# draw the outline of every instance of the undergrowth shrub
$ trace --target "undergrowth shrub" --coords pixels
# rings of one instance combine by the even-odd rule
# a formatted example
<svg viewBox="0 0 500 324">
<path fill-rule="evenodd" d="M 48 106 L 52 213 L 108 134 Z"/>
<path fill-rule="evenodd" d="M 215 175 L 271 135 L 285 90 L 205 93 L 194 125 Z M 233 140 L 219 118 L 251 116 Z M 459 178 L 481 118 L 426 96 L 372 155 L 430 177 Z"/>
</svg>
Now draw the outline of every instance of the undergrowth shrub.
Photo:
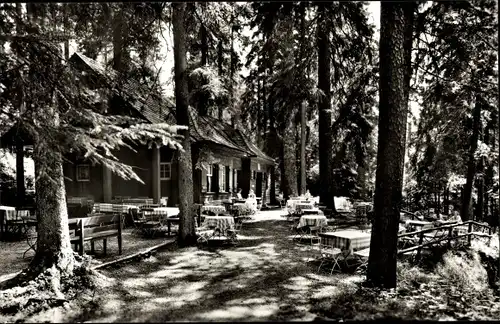
<svg viewBox="0 0 500 324">
<path fill-rule="evenodd" d="M 488 275 L 483 265 L 477 252 L 473 251 L 465 252 L 460 251 L 455 253 L 451 251 L 443 255 L 443 260 L 436 268 L 436 273 L 450 284 L 465 293 L 478 293 L 486 291 L 489 288 L 488 283 Z"/>
</svg>

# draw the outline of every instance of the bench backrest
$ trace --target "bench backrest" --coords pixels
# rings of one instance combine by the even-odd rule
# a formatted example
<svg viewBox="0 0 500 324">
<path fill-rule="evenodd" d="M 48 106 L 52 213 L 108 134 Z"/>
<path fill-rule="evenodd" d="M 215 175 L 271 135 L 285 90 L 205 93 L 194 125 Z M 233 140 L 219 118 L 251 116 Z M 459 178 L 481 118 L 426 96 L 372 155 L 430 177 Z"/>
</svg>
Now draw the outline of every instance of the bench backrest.
<svg viewBox="0 0 500 324">
<path fill-rule="evenodd" d="M 92 237 L 94 234 L 106 231 L 112 231 L 117 233 L 121 236 L 122 226 L 122 219 L 123 215 L 119 214 L 94 214 L 93 216 L 85 217 L 86 218 L 70 219 L 69 222 L 69 228 L 70 234 L 74 234 L 76 236 L 80 236 L 83 232 L 83 237 Z"/>
</svg>

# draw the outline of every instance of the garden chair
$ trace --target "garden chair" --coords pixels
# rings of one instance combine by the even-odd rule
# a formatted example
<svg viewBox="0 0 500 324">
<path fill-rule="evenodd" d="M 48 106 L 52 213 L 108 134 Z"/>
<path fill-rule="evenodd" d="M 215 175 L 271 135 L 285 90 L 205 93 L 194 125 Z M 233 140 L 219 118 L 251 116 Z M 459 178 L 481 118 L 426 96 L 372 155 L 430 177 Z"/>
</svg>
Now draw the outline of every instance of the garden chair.
<svg viewBox="0 0 500 324">
<path fill-rule="evenodd" d="M 356 268 L 355 272 L 358 274 L 361 274 L 366 273 L 367 266 L 368 264 L 368 260 L 369 256 L 370 248 L 366 248 L 366 249 L 361 250 L 353 253 L 354 257 L 358 259 L 360 261 L 360 265 Z"/>
<path fill-rule="evenodd" d="M 142 232 L 149 236 L 153 237 L 163 226 L 164 224 L 164 219 L 166 216 L 164 212 L 162 211 L 157 211 L 153 209 L 143 209 L 143 213 L 145 220 L 145 221 L 142 225 Z"/>
<path fill-rule="evenodd" d="M 319 234 L 320 233 L 322 232 L 323 228 L 322 226 L 308 226 L 308 234 L 310 239 L 311 245 L 312 247 L 314 243 L 314 240 L 317 240 L 319 244 L 320 239 L 321 241 Z"/>
<path fill-rule="evenodd" d="M 343 256 L 342 251 L 338 248 L 333 247 L 333 245 L 325 244 L 323 240 L 321 239 L 319 243 L 319 260 L 321 260 L 321 262 L 317 271 L 318 273 L 325 262 L 330 262 L 332 263 L 332 267 L 330 273 L 331 275 L 335 269 L 336 271 L 336 268 L 340 269 L 340 265 L 339 262 Z"/>
<path fill-rule="evenodd" d="M 132 219 L 133 228 L 132 233 L 141 233 L 143 229 L 142 227 L 143 225 L 147 220 L 144 216 L 143 212 L 141 212 L 136 209 L 131 209 Z"/>
</svg>

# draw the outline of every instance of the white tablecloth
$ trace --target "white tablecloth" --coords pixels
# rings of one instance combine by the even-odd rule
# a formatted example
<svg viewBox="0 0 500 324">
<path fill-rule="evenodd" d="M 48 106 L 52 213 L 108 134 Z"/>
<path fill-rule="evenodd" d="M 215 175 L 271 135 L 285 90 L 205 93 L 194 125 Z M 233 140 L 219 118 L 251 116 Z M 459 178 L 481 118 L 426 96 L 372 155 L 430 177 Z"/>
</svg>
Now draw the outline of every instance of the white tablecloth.
<svg viewBox="0 0 500 324">
<path fill-rule="evenodd" d="M 134 205 L 122 204 L 100 203 L 95 203 L 93 209 L 92 213 L 107 213 L 105 212 L 111 213 L 111 212 L 115 213 L 119 213 L 128 214 L 129 213 L 131 209 L 138 209 L 138 207 Z"/>
<path fill-rule="evenodd" d="M 330 245 L 334 247 L 343 250 L 348 250 L 351 254 L 354 250 L 358 250 L 370 247 L 371 234 L 355 230 L 344 230 L 342 231 L 320 233 L 319 235 L 321 238 L 323 244 Z"/>
<path fill-rule="evenodd" d="M 298 228 L 306 226 L 327 226 L 327 220 L 326 216 L 320 215 L 303 215 L 305 216 L 301 216 L 299 221 Z"/>
<path fill-rule="evenodd" d="M 178 207 L 156 207 L 152 209 L 156 212 L 161 212 L 166 213 L 167 216 L 172 217 L 178 216 L 178 215 L 180 211 Z"/>
<path fill-rule="evenodd" d="M 303 206 L 302 209 L 309 209 L 314 208 L 314 202 L 312 201 L 308 201 L 304 199 L 291 199 L 287 201 L 287 209 L 289 213 L 291 213 L 298 212 L 297 207 L 298 205 Z"/>
<path fill-rule="evenodd" d="M 7 206 L 0 206 L 0 208 L 1 212 L 5 214 L 4 220 L 12 220 L 16 218 L 16 209 L 15 207 Z"/>
<path fill-rule="evenodd" d="M 226 212 L 226 208 L 224 206 L 214 205 L 205 205 L 201 206 L 201 212 L 202 214 L 205 212 L 209 211 L 218 215 L 223 213 Z"/>
<path fill-rule="evenodd" d="M 206 216 L 204 221 L 203 226 L 208 228 L 213 227 L 218 228 L 223 232 L 227 230 L 228 229 L 234 229 L 235 221 L 234 223 L 234 218 L 231 216 Z"/>
</svg>

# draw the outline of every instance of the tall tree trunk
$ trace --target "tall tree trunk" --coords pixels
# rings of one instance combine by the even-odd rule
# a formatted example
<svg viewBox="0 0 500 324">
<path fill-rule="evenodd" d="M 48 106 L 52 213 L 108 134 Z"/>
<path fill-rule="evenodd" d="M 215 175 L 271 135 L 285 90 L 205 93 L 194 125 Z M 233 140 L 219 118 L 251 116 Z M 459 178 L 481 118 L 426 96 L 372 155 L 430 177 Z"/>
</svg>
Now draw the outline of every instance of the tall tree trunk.
<svg viewBox="0 0 500 324">
<path fill-rule="evenodd" d="M 284 178 L 283 191 L 287 194 L 286 198 L 289 198 L 291 196 L 297 196 L 297 179 L 296 156 L 296 146 L 295 135 L 294 118 L 293 113 L 289 112 L 285 114 L 285 120 L 286 126 L 283 132 L 283 169 L 284 173 L 283 180 Z"/>
<path fill-rule="evenodd" d="M 389 288 L 396 287 L 397 246 L 402 190 L 409 89 L 409 83 L 411 76 L 411 56 L 415 3 L 381 2 L 381 22 L 379 54 L 380 58 L 379 117 L 379 125 L 376 182 L 374 210 L 375 216 L 372 230 L 369 259 L 367 273 L 367 281 L 376 287 Z"/>
<path fill-rule="evenodd" d="M 65 195 L 66 195 L 65 188 L 61 154 L 53 151 L 44 145 L 43 140 L 39 140 L 35 142 L 33 155 L 37 180 L 35 184 L 36 188 L 36 204 L 38 227 L 38 234 L 36 252 L 35 256 L 30 265 L 30 271 L 37 273 L 54 266 L 63 274 L 68 275 L 72 273 L 75 262 L 69 236 L 68 217 Z M 46 114 L 47 124 L 49 119 L 57 116 Z"/>
<path fill-rule="evenodd" d="M 208 63 L 208 40 L 207 31 L 204 25 L 202 23 L 200 32 L 201 38 L 201 65 L 202 67 L 206 67 Z M 200 116 L 204 116 L 207 115 L 208 111 L 208 99 L 206 95 L 202 94 L 200 98 L 198 110 Z"/>
<path fill-rule="evenodd" d="M 24 179 L 25 175 L 24 164 L 24 144 L 23 140 L 21 136 L 16 136 L 15 140 L 16 158 L 16 206 L 21 208 L 24 204 L 25 200 L 25 184 Z M 22 3 L 16 3 L 16 12 L 19 18 L 19 22 L 16 24 L 16 32 L 21 35 L 23 32 L 21 25 L 22 15 Z M 18 110 L 21 115 L 24 111 L 23 92 L 23 87 L 20 86 L 18 93 Z M 18 125 L 18 131 L 22 132 L 22 125 Z M 33 8 L 28 5 L 29 9 Z M 29 14 L 31 15 L 31 9 Z"/>
<path fill-rule="evenodd" d="M 498 157 L 497 165 L 497 169 L 500 175 L 500 105 L 497 111 L 497 125 L 498 147 L 498 152 L 497 159 Z M 498 233 L 499 245 L 500 247 L 500 186 L 498 186 L 498 190 L 497 213 L 494 217 L 496 216 L 497 218 L 496 224 L 499 226 Z M 500 257 L 498 258 L 497 271 L 497 279 L 500 279 Z M 493 139 L 493 142 L 495 142 L 495 139 Z M 493 144 L 494 148 L 495 144 Z M 495 136 L 492 137 L 495 138 Z"/>
<path fill-rule="evenodd" d="M 223 75 L 223 41 L 219 39 L 218 46 L 218 72 L 219 77 L 222 77 Z M 221 100 L 219 100 L 218 115 L 219 120 L 221 120 L 223 119 L 223 115 L 224 109 L 223 104 Z"/>
<path fill-rule="evenodd" d="M 300 193 L 305 195 L 306 189 L 306 156 L 305 152 L 306 146 L 306 106 L 305 102 L 302 102 L 301 107 L 301 130 L 300 163 Z"/>
<path fill-rule="evenodd" d="M 179 198 L 180 220 L 178 244 L 181 246 L 196 245 L 195 227 L 192 207 L 193 205 L 193 178 L 191 148 L 189 130 L 179 130 L 178 132 L 184 136 L 182 143 L 184 151 L 177 151 Z M 186 60 L 186 3 L 180 2 L 172 3 L 173 12 L 172 18 L 174 41 L 174 58 L 175 80 L 176 114 L 177 124 L 189 127 L 188 94 L 188 88 L 186 70 L 187 65 Z"/>
<path fill-rule="evenodd" d="M 306 130 L 307 126 L 306 121 L 306 103 L 304 100 L 301 104 L 300 115 L 301 119 L 300 126 L 301 131 L 300 142 L 300 187 L 299 194 L 305 194 L 306 190 L 306 157 L 305 153 L 306 145 Z M 302 61 L 305 55 L 305 49 L 306 41 L 305 36 L 306 32 L 305 19 L 306 2 L 300 2 L 300 38 L 301 42 L 300 49 L 300 60 Z"/>
<path fill-rule="evenodd" d="M 69 40 L 70 40 L 69 36 L 70 32 L 69 23 L 69 4 L 64 2 L 63 7 L 63 12 L 64 16 L 63 21 L 63 25 L 65 37 L 64 44 L 64 56 L 66 61 L 70 60 L 69 59 Z"/>
<path fill-rule="evenodd" d="M 470 216 L 469 212 L 471 205 L 472 191 L 476 169 L 476 164 L 474 158 L 474 154 L 477 148 L 478 141 L 480 128 L 481 118 L 480 119 L 482 106 L 481 99 L 478 95 L 473 112 L 473 126 L 472 135 L 470 139 L 470 143 L 468 157 L 468 161 L 466 178 L 466 182 L 463 193 L 462 197 L 462 201 L 461 218 L 465 221 L 469 220 Z"/>
<path fill-rule="evenodd" d="M 325 3 L 318 3 L 318 24 L 317 35 L 318 57 L 318 87 L 323 93 L 320 99 L 319 108 L 319 153 L 320 193 L 320 201 L 329 208 L 334 208 L 333 192 L 332 161 L 332 150 L 333 144 L 331 132 L 332 122 L 331 99 L 330 89 L 331 87 L 330 74 L 331 76 L 330 65 L 331 65 L 329 35 L 326 22 L 327 20 L 326 16 Z"/>
<path fill-rule="evenodd" d="M 120 8 L 114 13 L 113 20 L 113 69 L 122 72 L 126 70 L 125 64 L 126 50 L 124 42 L 124 30 L 125 32 L 123 17 L 123 6 L 127 4 L 119 4 Z"/>
</svg>

